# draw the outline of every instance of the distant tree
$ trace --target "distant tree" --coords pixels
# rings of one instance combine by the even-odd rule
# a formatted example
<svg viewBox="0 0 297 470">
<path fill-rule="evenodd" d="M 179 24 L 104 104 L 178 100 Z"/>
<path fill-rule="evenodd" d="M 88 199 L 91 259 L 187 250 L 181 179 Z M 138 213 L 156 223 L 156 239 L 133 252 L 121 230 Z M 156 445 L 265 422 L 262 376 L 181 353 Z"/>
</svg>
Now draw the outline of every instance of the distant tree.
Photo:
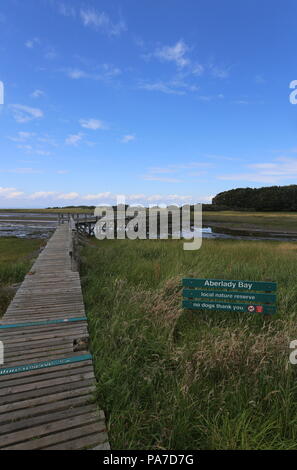
<svg viewBox="0 0 297 470">
<path fill-rule="evenodd" d="M 226 191 L 220 193 L 215 196 L 212 201 L 212 204 L 216 206 L 226 206 L 232 209 L 240 209 L 262 211 L 297 211 L 297 185 L 290 185 L 286 186 L 276 186 L 257 188 L 239 188 Z"/>
</svg>

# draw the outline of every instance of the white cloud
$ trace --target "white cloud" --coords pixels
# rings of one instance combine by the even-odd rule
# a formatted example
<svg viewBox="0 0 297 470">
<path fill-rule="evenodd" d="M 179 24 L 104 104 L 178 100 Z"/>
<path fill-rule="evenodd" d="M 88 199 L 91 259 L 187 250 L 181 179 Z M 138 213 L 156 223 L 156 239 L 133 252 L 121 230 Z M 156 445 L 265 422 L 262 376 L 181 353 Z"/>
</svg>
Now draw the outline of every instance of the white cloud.
<svg viewBox="0 0 297 470">
<path fill-rule="evenodd" d="M 61 194 L 56 197 L 58 198 L 56 199 L 69 200 L 77 199 L 79 196 L 79 194 L 75 192 L 69 192 L 71 193 Z"/>
<path fill-rule="evenodd" d="M 110 78 L 112 78 L 121 74 L 122 73 L 120 69 L 111 64 L 104 63 L 98 67 L 101 71 L 105 79 Z"/>
<path fill-rule="evenodd" d="M 0 197 L 4 197 L 6 199 L 11 199 L 16 198 L 24 194 L 23 192 L 15 190 L 17 189 L 15 188 L 8 188 L 0 187 Z"/>
<path fill-rule="evenodd" d="M 135 135 L 127 135 L 123 136 L 123 137 L 121 141 L 123 143 L 128 143 L 134 141 L 136 139 Z"/>
<path fill-rule="evenodd" d="M 8 193 L 5 197 L 5 198 L 10 199 L 12 199 L 17 198 L 25 194 L 23 193 L 25 192 L 16 191 L 14 192 Z"/>
<path fill-rule="evenodd" d="M 167 177 L 161 177 L 153 175 L 146 175 L 145 177 L 144 175 L 144 180 L 150 181 L 154 181 L 170 183 L 180 183 L 182 182 L 180 179 Z"/>
<path fill-rule="evenodd" d="M 174 203 L 183 203 L 191 201 L 193 199 L 192 196 L 174 195 L 166 195 L 154 194 L 156 195 L 147 196 L 145 199 L 146 202 L 158 204 Z"/>
<path fill-rule="evenodd" d="M 82 127 L 87 129 L 96 130 L 100 129 L 102 130 L 106 130 L 107 128 L 106 124 L 103 121 L 95 119 L 82 119 L 79 121 Z"/>
<path fill-rule="evenodd" d="M 14 118 L 18 123 L 25 123 L 35 119 L 39 119 L 43 117 L 43 111 L 37 108 L 34 108 L 27 106 L 19 104 L 14 104 L 10 106 L 12 110 Z"/>
<path fill-rule="evenodd" d="M 186 44 L 181 38 L 175 45 L 171 46 L 164 46 L 160 48 L 155 51 L 154 56 L 158 58 L 162 61 L 173 62 L 180 68 L 182 68 L 190 64 L 190 58 L 185 57 L 190 48 Z"/>
<path fill-rule="evenodd" d="M 21 144 L 16 146 L 18 147 L 16 148 L 23 150 L 28 151 L 26 152 L 31 152 L 33 149 L 32 145 L 26 144 Z"/>
<path fill-rule="evenodd" d="M 105 192 L 103 193 L 93 194 L 89 194 L 85 196 L 82 196 L 83 201 L 84 200 L 88 200 L 90 201 L 92 200 L 107 199 L 113 196 L 111 192 Z"/>
<path fill-rule="evenodd" d="M 204 66 L 198 63 L 196 64 L 194 64 L 192 68 L 192 73 L 197 76 L 201 76 L 204 72 L 205 70 Z"/>
<path fill-rule="evenodd" d="M 270 184 L 278 184 L 287 180 L 295 180 L 297 176 L 297 159 L 284 157 L 279 157 L 273 162 L 269 162 L 246 165 L 240 173 L 220 175 L 218 178 L 224 180 L 245 181 Z"/>
<path fill-rule="evenodd" d="M 173 87 L 169 84 L 164 83 L 159 81 L 160 82 L 148 83 L 139 83 L 138 87 L 141 89 L 149 91 L 156 91 L 161 92 L 166 94 L 185 95 L 185 91 L 183 90 L 179 90 Z"/>
<path fill-rule="evenodd" d="M 222 94 L 219 94 L 215 95 L 201 95 L 197 96 L 197 98 L 199 101 L 203 101 L 207 102 L 216 100 L 220 100 L 224 99 L 224 95 Z"/>
<path fill-rule="evenodd" d="M 111 82 L 123 72 L 117 67 L 111 64 L 104 63 L 104 64 L 97 65 L 93 68 L 91 72 L 83 70 L 79 68 L 75 68 L 61 69 L 70 78 L 76 80 L 84 78 L 99 81 L 103 81 L 109 83 Z"/>
<path fill-rule="evenodd" d="M 219 66 L 212 64 L 208 67 L 210 68 L 211 75 L 216 78 L 225 79 L 223 78 L 228 78 L 230 74 L 230 71 L 231 67 L 223 66 Z"/>
<path fill-rule="evenodd" d="M 124 198 L 128 204 L 138 204 L 146 206 L 161 204 L 165 205 L 174 204 L 183 205 L 181 204 L 200 202 L 209 202 L 212 196 L 204 196 L 194 197 L 189 195 L 171 194 L 153 194 L 149 195 L 143 194 L 132 194 L 120 195 L 109 192 L 104 192 L 96 194 L 91 194 L 83 195 L 76 192 L 62 193 L 55 191 L 42 190 L 31 193 L 25 193 L 15 188 L 0 188 L 0 198 L 5 199 L 10 199 L 19 198 L 22 205 L 27 201 L 35 201 L 36 203 L 45 204 L 47 200 L 56 205 L 63 205 L 63 201 L 74 201 L 75 204 L 82 204 L 90 201 L 90 205 L 99 204 L 101 200 L 105 204 L 116 204 L 119 197 Z"/>
<path fill-rule="evenodd" d="M 38 191 L 40 192 L 36 192 L 28 196 L 30 200 L 31 199 L 40 199 L 47 198 L 47 197 L 55 195 L 56 193 L 52 191 Z"/>
<path fill-rule="evenodd" d="M 266 81 L 263 77 L 262 75 L 256 75 L 254 79 L 255 83 L 260 84 L 265 84 L 266 82 Z"/>
<path fill-rule="evenodd" d="M 38 146 L 36 147 L 32 147 L 34 146 L 27 143 L 23 143 L 18 145 L 17 144 L 17 148 L 26 152 L 27 153 L 45 156 L 48 156 L 52 153 Z M 17 140 L 20 142 L 25 142 L 27 141 Z"/>
<path fill-rule="evenodd" d="M 79 144 L 79 143 L 82 139 L 83 135 L 82 133 L 77 133 L 79 134 L 72 134 L 67 137 L 65 141 L 65 142 L 67 145 L 71 145 L 75 146 Z"/>
<path fill-rule="evenodd" d="M 118 36 L 127 29 L 125 23 L 122 19 L 117 23 L 113 23 L 109 17 L 105 12 L 99 12 L 94 9 L 88 8 L 90 9 L 80 9 L 80 16 L 84 26 L 89 26 L 101 31 L 106 34 L 112 36 Z"/>
<path fill-rule="evenodd" d="M 58 6 L 58 10 L 61 15 L 68 17 L 76 17 L 76 9 L 69 5 L 59 1 L 57 5 Z"/>
<path fill-rule="evenodd" d="M 28 132 L 24 132 L 20 131 L 19 133 L 18 131 L 17 137 L 8 137 L 11 141 L 18 142 L 24 142 L 33 137 L 34 135 L 35 137 L 35 133 Z"/>
<path fill-rule="evenodd" d="M 41 89 L 37 89 L 33 91 L 31 95 L 31 97 L 36 98 L 40 98 L 40 97 L 45 95 L 44 91 L 40 90 Z"/>
<path fill-rule="evenodd" d="M 44 156 L 48 156 L 52 155 L 52 153 L 48 151 L 40 149 L 37 149 L 32 152 L 38 155 Z"/>
<path fill-rule="evenodd" d="M 49 60 L 54 60 L 58 55 L 56 51 L 53 47 L 49 47 L 45 53 L 45 56 L 44 57 Z"/>
<path fill-rule="evenodd" d="M 40 42 L 39 38 L 35 37 L 35 38 L 27 40 L 25 43 L 25 46 L 30 49 L 34 48 L 34 46 L 40 44 Z"/>
<path fill-rule="evenodd" d="M 32 168 L 15 168 L 17 169 L 4 170 L 0 170 L 2 172 L 14 173 L 21 174 L 35 174 L 42 173 L 42 171 L 41 170 L 37 170 Z"/>
<path fill-rule="evenodd" d="M 154 174 L 159 174 L 176 173 L 177 171 L 177 169 L 166 167 L 168 168 L 155 167 L 151 167 L 150 169 L 149 167 L 149 171 Z"/>
<path fill-rule="evenodd" d="M 82 70 L 78 69 L 69 69 L 67 72 L 69 78 L 75 79 L 86 78 L 88 77 L 88 74 Z"/>
</svg>

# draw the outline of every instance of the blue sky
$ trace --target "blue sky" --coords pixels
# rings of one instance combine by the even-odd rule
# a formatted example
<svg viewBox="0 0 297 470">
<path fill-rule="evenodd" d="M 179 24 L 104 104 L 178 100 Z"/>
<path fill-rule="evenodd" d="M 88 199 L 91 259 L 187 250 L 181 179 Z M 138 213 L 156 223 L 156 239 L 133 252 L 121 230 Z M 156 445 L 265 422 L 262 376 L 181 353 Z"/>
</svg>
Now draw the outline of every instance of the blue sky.
<svg viewBox="0 0 297 470">
<path fill-rule="evenodd" d="M 275 184 L 295 184 L 297 173 L 297 107 L 289 102 L 290 82 L 297 79 L 296 54 L 296 1 L 251 0 L 247 2 L 235 0 L 127 0 L 123 1 L 103 0 L 2 0 L 0 7 L 0 79 L 4 85 L 4 104 L 0 106 L 1 163 L 0 168 L 0 207 L 38 207 L 115 202 L 115 195 L 126 195 L 127 202 L 144 204 L 206 202 L 218 192 L 237 187 L 256 187 Z"/>
</svg>

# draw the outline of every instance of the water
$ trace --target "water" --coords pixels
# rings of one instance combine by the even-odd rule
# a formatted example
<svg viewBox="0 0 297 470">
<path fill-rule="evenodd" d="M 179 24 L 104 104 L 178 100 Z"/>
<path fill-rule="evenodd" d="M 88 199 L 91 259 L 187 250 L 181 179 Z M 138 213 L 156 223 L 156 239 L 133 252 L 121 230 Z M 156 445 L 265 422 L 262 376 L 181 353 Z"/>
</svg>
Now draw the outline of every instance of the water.
<svg viewBox="0 0 297 470">
<path fill-rule="evenodd" d="M 48 238 L 53 232 L 57 226 L 58 222 L 57 218 L 57 214 L 31 213 L 27 212 L 22 213 L 20 212 L 16 213 L 10 212 L 2 212 L 0 215 L 0 237 L 36 238 Z"/>
<path fill-rule="evenodd" d="M 54 213 L 49 213 L 21 212 L 16 213 L 6 211 L 8 212 L 0 212 L 0 237 L 36 238 L 48 238 L 54 231 L 58 224 L 58 215 Z M 235 230 L 219 227 L 214 227 L 206 226 L 201 229 L 203 239 L 227 239 L 250 240 L 266 240 L 289 241 L 297 241 L 297 236 L 286 234 L 282 234 L 274 232 L 248 231 L 243 231 Z"/>
</svg>

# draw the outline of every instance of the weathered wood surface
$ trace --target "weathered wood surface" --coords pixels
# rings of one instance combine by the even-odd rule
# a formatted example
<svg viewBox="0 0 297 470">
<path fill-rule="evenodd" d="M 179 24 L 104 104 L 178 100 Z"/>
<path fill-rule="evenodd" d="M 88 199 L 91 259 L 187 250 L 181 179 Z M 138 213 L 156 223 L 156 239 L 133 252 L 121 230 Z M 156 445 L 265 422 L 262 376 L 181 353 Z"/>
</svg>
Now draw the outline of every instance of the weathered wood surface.
<svg viewBox="0 0 297 470">
<path fill-rule="evenodd" d="M 80 362 L 39 369 L 7 375 L 0 375 L 0 450 L 26 450 L 55 449 L 60 450 L 109 449 L 104 413 L 98 410 L 94 401 L 95 381 L 92 360 L 88 359 Z M 71 270 L 71 258 L 69 251 L 71 232 L 67 223 L 59 226 L 25 278 L 4 316 L 0 321 L 0 326 L 40 321 L 48 321 L 82 317 L 80 321 L 59 323 L 34 326 L 0 329 L 0 339 L 4 344 L 5 352 L 4 358 L 5 362 L 0 369 L 46 361 L 85 355 L 87 351 L 74 352 L 74 340 L 88 336 L 87 324 L 81 289 L 79 274 Z"/>
</svg>

